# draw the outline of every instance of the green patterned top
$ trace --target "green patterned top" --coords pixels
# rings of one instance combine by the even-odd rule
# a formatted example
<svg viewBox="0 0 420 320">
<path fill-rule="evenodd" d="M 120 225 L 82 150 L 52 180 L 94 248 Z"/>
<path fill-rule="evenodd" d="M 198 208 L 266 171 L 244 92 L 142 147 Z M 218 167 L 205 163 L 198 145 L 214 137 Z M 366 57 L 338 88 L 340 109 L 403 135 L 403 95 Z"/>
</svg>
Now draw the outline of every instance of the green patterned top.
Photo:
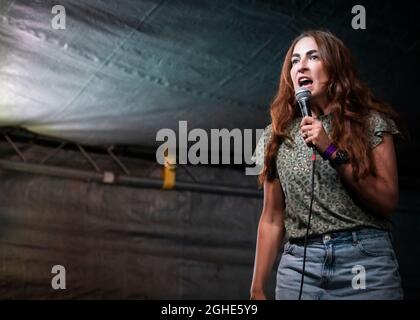
<svg viewBox="0 0 420 320">
<path fill-rule="evenodd" d="M 373 227 L 388 230 L 389 226 L 389 221 L 370 212 L 363 205 L 352 198 L 342 182 L 337 171 L 329 165 L 329 161 L 324 159 L 317 153 L 315 168 L 315 174 L 314 201 L 312 210 L 311 227 L 308 235 L 319 235 L 324 233 L 361 227 Z M 308 148 L 300 134 L 300 127 L 301 117 L 293 120 L 287 131 L 294 143 L 282 143 L 279 148 L 277 159 L 277 171 L 285 197 L 285 225 L 289 238 L 301 238 L 305 236 L 310 202 L 312 160 L 311 162 L 312 149 Z M 382 133 L 386 132 L 394 135 L 399 133 L 394 121 L 377 112 L 372 112 L 370 118 L 370 126 L 368 132 L 370 148 L 374 148 L 382 142 Z M 265 129 L 257 145 L 252 159 L 258 165 L 263 166 L 264 149 L 272 134 L 271 123 Z M 322 122 L 327 134 L 331 134 L 331 118 L 328 114 L 317 117 Z"/>
</svg>

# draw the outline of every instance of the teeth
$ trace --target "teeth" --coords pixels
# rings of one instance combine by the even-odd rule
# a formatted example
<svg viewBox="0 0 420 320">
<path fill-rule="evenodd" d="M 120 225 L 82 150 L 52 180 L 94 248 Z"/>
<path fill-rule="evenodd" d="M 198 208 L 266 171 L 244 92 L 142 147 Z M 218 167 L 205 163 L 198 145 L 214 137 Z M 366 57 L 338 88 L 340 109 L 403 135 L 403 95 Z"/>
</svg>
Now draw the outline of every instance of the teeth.
<svg viewBox="0 0 420 320">
<path fill-rule="evenodd" d="M 313 81 L 308 78 L 301 78 L 299 81 L 299 85 L 305 85 L 303 84 L 313 83 L 311 82 Z"/>
</svg>

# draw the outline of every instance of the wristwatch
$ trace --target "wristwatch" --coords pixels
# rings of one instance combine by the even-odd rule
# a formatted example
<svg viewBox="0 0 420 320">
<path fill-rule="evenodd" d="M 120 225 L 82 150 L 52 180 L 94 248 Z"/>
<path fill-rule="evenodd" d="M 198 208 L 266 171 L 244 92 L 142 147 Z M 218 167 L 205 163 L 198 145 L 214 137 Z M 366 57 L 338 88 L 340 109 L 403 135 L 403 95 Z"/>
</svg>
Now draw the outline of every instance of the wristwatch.
<svg viewBox="0 0 420 320">
<path fill-rule="evenodd" d="M 330 159 L 330 165 L 334 168 L 336 168 L 343 164 L 348 163 L 349 159 L 349 157 L 347 153 L 343 151 L 337 149 L 336 154 L 334 159 Z"/>
</svg>

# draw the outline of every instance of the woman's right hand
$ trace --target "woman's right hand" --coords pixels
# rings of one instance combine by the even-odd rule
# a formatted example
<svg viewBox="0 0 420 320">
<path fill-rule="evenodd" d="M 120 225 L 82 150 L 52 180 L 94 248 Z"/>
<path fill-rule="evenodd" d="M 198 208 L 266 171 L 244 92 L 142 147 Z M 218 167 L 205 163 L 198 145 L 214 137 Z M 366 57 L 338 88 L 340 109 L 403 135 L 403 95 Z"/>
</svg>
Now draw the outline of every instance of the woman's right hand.
<svg viewBox="0 0 420 320">
<path fill-rule="evenodd" d="M 263 291 L 254 291 L 256 292 L 251 292 L 250 300 L 267 300 L 267 299 Z"/>
</svg>

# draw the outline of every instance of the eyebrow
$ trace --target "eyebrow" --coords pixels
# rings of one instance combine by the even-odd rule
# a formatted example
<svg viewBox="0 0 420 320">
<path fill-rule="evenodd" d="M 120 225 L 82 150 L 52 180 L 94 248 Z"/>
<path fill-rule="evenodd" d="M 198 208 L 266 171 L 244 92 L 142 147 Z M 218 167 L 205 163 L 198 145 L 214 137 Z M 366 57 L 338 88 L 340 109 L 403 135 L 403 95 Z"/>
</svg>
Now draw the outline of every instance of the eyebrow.
<svg viewBox="0 0 420 320">
<path fill-rule="evenodd" d="M 314 53 L 319 51 L 315 49 L 313 49 L 308 51 L 307 50 L 306 55 L 309 56 Z M 292 58 L 295 57 L 300 57 L 300 54 L 296 53 L 294 53 L 293 55 L 292 53 Z"/>
</svg>

